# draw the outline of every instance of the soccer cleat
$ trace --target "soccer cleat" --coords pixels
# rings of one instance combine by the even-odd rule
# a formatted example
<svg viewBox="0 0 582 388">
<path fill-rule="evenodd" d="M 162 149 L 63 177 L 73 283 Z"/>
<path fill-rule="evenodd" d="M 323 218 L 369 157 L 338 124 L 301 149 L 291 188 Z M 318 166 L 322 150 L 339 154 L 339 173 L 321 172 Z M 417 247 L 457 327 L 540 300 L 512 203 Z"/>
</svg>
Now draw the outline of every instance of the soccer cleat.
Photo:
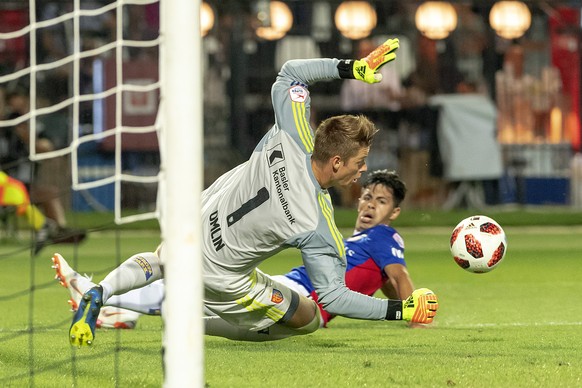
<svg viewBox="0 0 582 388">
<path fill-rule="evenodd" d="M 104 306 L 101 310 L 95 326 L 98 328 L 129 329 L 135 328 L 138 319 L 141 314 L 130 310 L 112 306 Z"/>
<path fill-rule="evenodd" d="M 56 252 L 51 259 L 53 263 L 52 267 L 56 272 L 55 279 L 64 287 L 68 289 L 71 297 L 68 302 L 71 306 L 71 311 L 76 311 L 83 295 L 85 291 L 96 285 L 91 282 L 90 278 L 86 276 L 82 276 L 71 268 L 63 257 Z"/>
<path fill-rule="evenodd" d="M 69 333 L 69 338 L 71 345 L 76 345 L 79 347 L 87 345 L 88 346 L 92 345 L 95 335 L 95 330 L 96 324 L 102 305 L 102 299 L 103 289 L 99 284 L 85 293 L 81 299 L 79 306 L 73 318 L 72 324 Z"/>
<path fill-rule="evenodd" d="M 55 253 L 52 258 L 53 266 L 56 272 L 55 279 L 64 287 L 68 289 L 71 297 L 68 302 L 73 312 L 77 311 L 82 298 L 85 291 L 90 289 L 95 286 L 95 283 L 91 282 L 91 278 L 86 275 L 81 275 L 72 269 L 64 258 L 60 254 Z M 130 310 L 112 306 L 103 306 L 96 321 L 95 328 L 134 329 L 141 314 Z"/>
</svg>

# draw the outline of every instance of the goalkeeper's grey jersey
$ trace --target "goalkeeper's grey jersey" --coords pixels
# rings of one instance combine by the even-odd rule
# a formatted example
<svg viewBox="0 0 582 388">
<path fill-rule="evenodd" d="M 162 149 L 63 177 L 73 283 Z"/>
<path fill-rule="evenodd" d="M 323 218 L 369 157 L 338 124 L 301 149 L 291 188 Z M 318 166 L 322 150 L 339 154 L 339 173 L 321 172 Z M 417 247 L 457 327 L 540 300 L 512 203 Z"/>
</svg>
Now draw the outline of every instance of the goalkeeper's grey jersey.
<svg viewBox="0 0 582 388">
<path fill-rule="evenodd" d="M 249 160 L 223 175 L 203 193 L 204 276 L 214 284 L 218 281 L 225 293 L 245 292 L 239 287 L 262 261 L 287 248 L 299 249 L 311 280 L 319 296 L 319 302 L 332 314 L 365 319 L 385 319 L 388 301 L 366 296 L 347 289 L 344 282 L 346 263 L 342 236 L 335 225 L 332 204 L 327 190 L 321 188 L 313 174 L 310 157 L 314 146 L 313 132 L 310 126 L 310 99 L 308 84 L 317 80 L 338 79 L 337 59 L 290 60 L 282 68 L 271 91 L 276 122 L 258 144 Z"/>
</svg>

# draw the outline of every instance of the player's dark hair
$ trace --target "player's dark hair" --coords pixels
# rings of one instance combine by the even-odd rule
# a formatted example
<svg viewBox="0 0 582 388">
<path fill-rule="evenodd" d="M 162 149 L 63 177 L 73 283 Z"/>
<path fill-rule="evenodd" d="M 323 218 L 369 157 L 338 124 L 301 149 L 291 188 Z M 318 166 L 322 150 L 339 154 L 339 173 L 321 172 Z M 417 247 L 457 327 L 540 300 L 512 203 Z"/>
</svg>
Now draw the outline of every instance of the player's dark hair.
<svg viewBox="0 0 582 388">
<path fill-rule="evenodd" d="M 362 187 L 365 188 L 379 184 L 391 189 L 395 207 L 399 206 L 406 196 L 407 190 L 405 183 L 400 178 L 398 174 L 394 171 L 390 171 L 386 169 L 378 170 L 368 173 L 362 182 Z"/>
<path fill-rule="evenodd" d="M 315 133 L 314 146 L 312 157 L 314 161 L 323 163 L 328 161 L 333 156 L 338 155 L 346 161 L 357 154 L 362 147 L 370 147 L 373 137 L 378 130 L 374 124 L 366 117 L 362 115 L 342 115 L 329 118 L 323 121 L 318 127 Z"/>
</svg>

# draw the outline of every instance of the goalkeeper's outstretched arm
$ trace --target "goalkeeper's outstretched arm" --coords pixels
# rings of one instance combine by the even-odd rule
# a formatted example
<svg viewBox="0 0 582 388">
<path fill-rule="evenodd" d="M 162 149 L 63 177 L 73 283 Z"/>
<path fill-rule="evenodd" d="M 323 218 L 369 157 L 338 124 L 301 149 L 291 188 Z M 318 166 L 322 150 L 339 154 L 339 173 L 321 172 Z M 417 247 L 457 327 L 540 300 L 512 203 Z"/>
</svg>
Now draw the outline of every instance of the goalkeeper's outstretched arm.
<svg viewBox="0 0 582 388">
<path fill-rule="evenodd" d="M 341 60 L 338 65 L 339 74 L 341 78 L 348 79 L 356 79 L 371 84 L 381 82 L 383 76 L 379 73 L 379 69 L 388 63 L 396 59 L 396 55 L 395 51 L 399 48 L 399 43 L 398 39 L 388 39 L 365 57 L 358 60 Z"/>
</svg>

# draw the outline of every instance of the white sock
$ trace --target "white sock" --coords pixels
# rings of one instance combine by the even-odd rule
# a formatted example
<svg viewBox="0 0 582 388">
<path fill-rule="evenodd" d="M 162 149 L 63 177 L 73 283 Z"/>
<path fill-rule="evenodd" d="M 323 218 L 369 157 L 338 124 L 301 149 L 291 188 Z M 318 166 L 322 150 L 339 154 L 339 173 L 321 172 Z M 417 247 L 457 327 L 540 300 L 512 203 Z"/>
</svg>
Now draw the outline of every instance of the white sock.
<svg viewBox="0 0 582 388">
<path fill-rule="evenodd" d="M 93 283 L 91 279 L 85 276 L 76 273 L 76 275 L 74 278 L 76 281 L 76 285 L 78 289 L 80 292 L 81 296 L 97 284 Z M 73 296 L 73 294 L 74 290 L 71 290 L 71 296 Z"/>
<path fill-rule="evenodd" d="M 158 280 L 144 287 L 133 290 L 120 295 L 113 295 L 107 300 L 106 305 L 118 307 L 149 315 L 160 315 L 162 303 L 164 296 L 164 285 L 163 280 Z"/>
<path fill-rule="evenodd" d="M 80 301 L 85 292 L 86 292 L 96 285 L 91 280 L 91 279 L 76 272 L 73 272 L 68 279 L 68 289 L 72 300 L 78 305 L 80 304 Z"/>
<path fill-rule="evenodd" d="M 143 287 L 154 282 L 162 278 L 159 258 L 154 252 L 146 252 L 134 255 L 128 259 L 118 267 L 108 274 L 103 281 L 99 283 L 103 288 L 103 301 L 105 302 L 109 299 L 111 295 L 117 295 L 125 293 L 131 290 Z"/>
</svg>

